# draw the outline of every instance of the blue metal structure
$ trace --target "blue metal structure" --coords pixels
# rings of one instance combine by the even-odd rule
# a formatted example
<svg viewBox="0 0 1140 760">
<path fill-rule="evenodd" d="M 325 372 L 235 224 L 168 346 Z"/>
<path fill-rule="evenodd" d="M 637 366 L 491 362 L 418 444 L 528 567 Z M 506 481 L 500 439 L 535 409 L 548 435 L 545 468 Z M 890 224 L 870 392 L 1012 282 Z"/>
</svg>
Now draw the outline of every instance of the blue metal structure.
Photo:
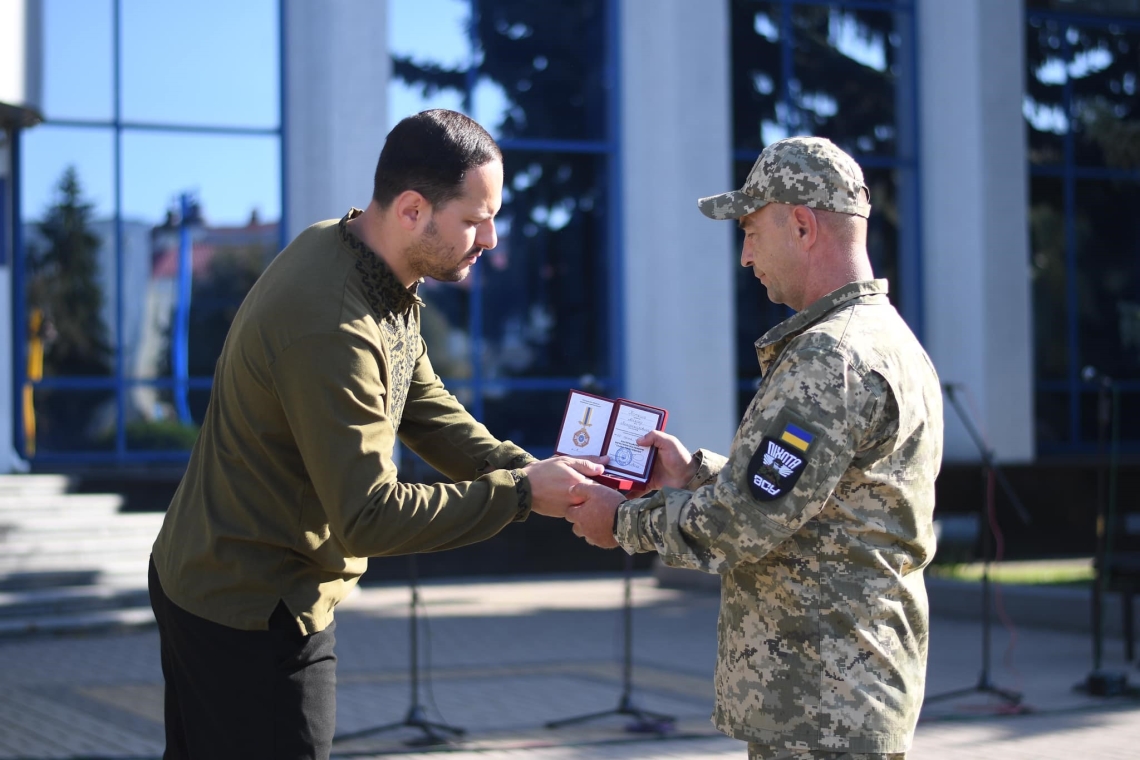
<svg viewBox="0 0 1140 760">
<path fill-rule="evenodd" d="M 175 315 L 172 336 L 172 364 L 175 387 L 174 399 L 179 421 L 183 424 L 193 424 L 188 401 L 189 363 L 189 333 L 193 267 L 192 257 L 191 216 L 192 202 L 189 194 L 183 193 L 180 197 L 179 246 Z"/>
</svg>

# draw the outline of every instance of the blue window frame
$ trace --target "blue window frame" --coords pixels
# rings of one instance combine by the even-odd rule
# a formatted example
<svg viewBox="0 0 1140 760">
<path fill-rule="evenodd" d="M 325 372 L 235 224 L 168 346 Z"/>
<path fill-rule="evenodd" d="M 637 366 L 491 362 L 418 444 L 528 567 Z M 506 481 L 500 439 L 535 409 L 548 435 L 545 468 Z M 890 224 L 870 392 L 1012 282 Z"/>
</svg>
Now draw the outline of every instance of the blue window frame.
<svg viewBox="0 0 1140 760">
<path fill-rule="evenodd" d="M 392 122 L 426 107 L 449 107 L 468 113 L 490 131 L 504 151 L 504 204 L 498 219 L 499 246 L 486 254 L 466 281 L 456 284 L 424 283 L 423 330 L 436 370 L 461 401 L 499 437 L 509 439 L 540 456 L 551 453 L 569 387 L 587 388 L 605 394 L 620 394 L 623 386 L 620 343 L 621 229 L 619 150 L 618 4 L 616 0 L 553 0 L 541 3 L 514 0 L 390 0 L 390 35 L 394 74 L 390 94 Z"/>
<path fill-rule="evenodd" d="M 1030 266 L 1033 277 L 1037 444 L 1041 456 L 1094 453 L 1101 433 L 1098 410 L 1100 380 L 1084 374 L 1090 367 L 1112 380 L 1118 392 L 1121 449 L 1140 452 L 1140 284 L 1140 225 L 1131 211 L 1140 201 L 1140 103 L 1136 92 L 1140 69 L 1135 62 L 1140 46 L 1140 15 L 1111 15 L 1091 12 L 1123 6 L 1028 0 L 1026 18 L 1026 90 L 1023 108 L 1027 124 L 1030 186 Z"/>
<path fill-rule="evenodd" d="M 237 4 L 216 0 L 180 5 L 103 1 L 44 0 L 44 124 L 23 134 L 16 153 L 19 208 L 14 263 L 16 450 L 38 465 L 128 464 L 185 460 L 208 396 L 218 347 L 210 343 L 215 332 L 224 332 L 242 291 L 218 297 L 219 281 L 238 272 L 247 286 L 284 241 L 278 218 L 284 205 L 282 173 L 282 0 L 254 0 Z M 48 225 L 63 218 L 61 209 L 83 219 L 84 243 L 59 243 Z M 70 311 L 61 293 L 83 292 L 87 311 Z M 98 351 L 62 350 L 64 339 L 98 344 Z M 87 273 L 82 283 L 65 268 L 77 261 Z M 175 311 L 185 313 L 181 331 L 170 323 Z M 59 177 L 76 179 L 68 192 Z M 192 280 L 196 299 L 188 303 Z"/>
<path fill-rule="evenodd" d="M 873 208 L 868 231 L 868 248 L 876 275 L 890 280 L 891 298 L 917 335 L 923 336 L 920 182 L 915 8 L 912 0 L 730 0 L 735 180 L 740 187 L 763 146 L 789 135 L 807 134 L 828 137 L 850 153 L 864 168 Z M 749 270 L 740 269 L 736 280 L 738 401 L 741 414 L 753 397 L 760 374 L 752 348 L 755 339 L 790 314 L 787 308 L 770 303 Z"/>
</svg>

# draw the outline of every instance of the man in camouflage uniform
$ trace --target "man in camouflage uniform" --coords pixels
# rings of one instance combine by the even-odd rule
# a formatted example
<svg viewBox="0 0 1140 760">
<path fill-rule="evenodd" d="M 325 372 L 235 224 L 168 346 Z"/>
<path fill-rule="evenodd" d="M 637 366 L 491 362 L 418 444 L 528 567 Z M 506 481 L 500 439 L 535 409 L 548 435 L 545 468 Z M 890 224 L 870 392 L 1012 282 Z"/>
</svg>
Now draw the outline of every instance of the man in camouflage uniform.
<svg viewBox="0 0 1140 760">
<path fill-rule="evenodd" d="M 713 219 L 737 219 L 746 236 L 740 263 L 753 269 L 773 300 L 798 311 L 755 343 L 764 379 L 738 430 L 727 458 L 701 449 L 693 456 L 672 436 L 653 432 L 639 442 L 659 449 L 651 494 L 631 499 L 596 484 L 574 486 L 590 498 L 567 513 L 576 533 L 598 546 L 620 546 L 630 553 L 656 550 L 667 565 L 721 574 L 722 584 L 714 722 L 721 731 L 748 742 L 749 758 L 806 760 L 903 757 L 910 744 L 923 698 L 928 640 L 928 607 L 922 571 L 934 553 L 934 484 L 942 454 L 942 413 L 939 381 L 929 358 L 887 298 L 887 282 L 873 279 L 866 249 L 869 192 L 855 161 L 826 139 L 794 137 L 766 147 L 741 190 L 699 200 L 700 210 Z"/>
</svg>

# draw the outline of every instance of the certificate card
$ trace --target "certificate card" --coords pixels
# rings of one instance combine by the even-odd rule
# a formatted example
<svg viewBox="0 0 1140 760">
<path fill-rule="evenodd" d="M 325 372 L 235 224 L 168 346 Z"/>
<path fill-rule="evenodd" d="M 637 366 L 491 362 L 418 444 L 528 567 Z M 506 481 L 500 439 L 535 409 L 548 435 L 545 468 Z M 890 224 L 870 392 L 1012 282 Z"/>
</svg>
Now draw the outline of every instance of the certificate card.
<svg viewBox="0 0 1140 760">
<path fill-rule="evenodd" d="M 644 484 L 649 479 L 656 453 L 656 448 L 637 445 L 636 441 L 651 430 L 664 430 L 668 415 L 667 410 L 623 399 L 609 399 L 573 389 L 569 396 L 554 454 L 573 456 L 609 456 L 609 462 L 604 475 L 597 479 L 620 490 L 630 490 L 635 484 Z"/>
</svg>

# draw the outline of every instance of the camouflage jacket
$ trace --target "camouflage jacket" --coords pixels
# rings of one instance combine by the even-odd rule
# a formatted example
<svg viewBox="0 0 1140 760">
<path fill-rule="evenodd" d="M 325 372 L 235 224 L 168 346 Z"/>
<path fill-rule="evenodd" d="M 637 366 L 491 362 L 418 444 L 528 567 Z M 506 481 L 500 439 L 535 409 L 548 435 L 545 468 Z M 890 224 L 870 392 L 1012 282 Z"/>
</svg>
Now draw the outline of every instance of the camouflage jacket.
<svg viewBox="0 0 1140 760">
<path fill-rule="evenodd" d="M 755 346 L 764 378 L 736 433 L 728 458 L 702 451 L 698 474 L 686 489 L 666 489 L 620 506 L 615 535 L 627 552 L 656 550 L 666 564 L 721 574 L 722 583 L 714 724 L 728 735 L 776 747 L 874 753 L 907 751 L 923 698 L 928 640 L 928 607 L 922 571 L 934 552 L 934 481 L 941 463 L 942 411 L 939 381 L 928 356 L 886 297 L 886 281 L 850 283 L 770 330 Z"/>
</svg>

